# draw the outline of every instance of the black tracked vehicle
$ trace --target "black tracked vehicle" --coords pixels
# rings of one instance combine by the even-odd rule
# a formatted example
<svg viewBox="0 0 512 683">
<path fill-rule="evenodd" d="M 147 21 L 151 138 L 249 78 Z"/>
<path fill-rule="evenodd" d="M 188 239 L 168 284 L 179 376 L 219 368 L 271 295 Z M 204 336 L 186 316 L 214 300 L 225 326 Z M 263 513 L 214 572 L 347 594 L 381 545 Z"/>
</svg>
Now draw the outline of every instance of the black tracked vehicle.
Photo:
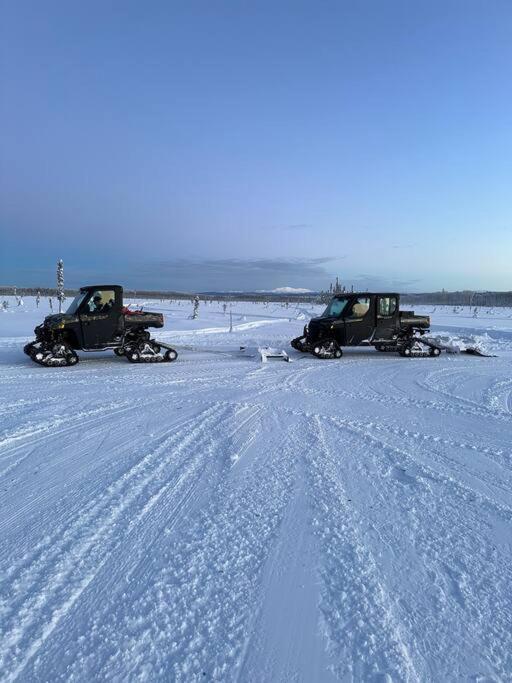
<svg viewBox="0 0 512 683">
<path fill-rule="evenodd" d="M 153 340 L 147 328 L 163 328 L 164 320 L 162 313 L 132 311 L 123 305 L 123 288 L 118 285 L 95 285 L 81 288 L 66 312 L 47 316 L 42 324 L 35 328 L 36 340 L 24 346 L 24 351 L 35 362 L 44 366 L 66 366 L 75 365 L 79 360 L 76 350 L 91 352 L 112 349 L 116 355 L 126 357 L 131 363 L 173 361 L 179 356 L 174 349 L 165 343 Z"/>
<path fill-rule="evenodd" d="M 313 319 L 305 326 L 303 335 L 291 341 L 292 347 L 302 352 L 309 352 L 319 358 L 339 358 L 343 355 L 342 346 L 373 346 L 377 350 L 383 352 L 396 352 L 404 357 L 439 356 L 441 349 L 431 339 L 423 337 L 430 327 L 430 317 L 416 315 L 411 311 L 400 311 L 399 306 L 400 296 L 396 293 L 366 293 L 344 293 L 334 296 L 321 316 Z"/>
</svg>

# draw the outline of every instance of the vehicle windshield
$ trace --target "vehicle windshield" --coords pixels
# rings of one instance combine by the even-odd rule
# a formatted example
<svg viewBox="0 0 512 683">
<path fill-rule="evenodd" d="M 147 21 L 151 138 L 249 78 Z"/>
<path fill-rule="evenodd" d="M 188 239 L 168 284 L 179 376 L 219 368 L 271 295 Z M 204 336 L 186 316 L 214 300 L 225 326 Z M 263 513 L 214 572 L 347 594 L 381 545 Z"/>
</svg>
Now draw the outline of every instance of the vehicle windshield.
<svg viewBox="0 0 512 683">
<path fill-rule="evenodd" d="M 332 299 L 325 310 L 320 317 L 328 318 L 329 317 L 339 317 L 343 311 L 348 301 L 348 298 L 339 298 L 337 297 Z"/>
<path fill-rule="evenodd" d="M 77 294 L 68 308 L 66 314 L 72 315 L 76 314 L 80 305 L 88 294 L 88 292 L 81 292 Z"/>
</svg>

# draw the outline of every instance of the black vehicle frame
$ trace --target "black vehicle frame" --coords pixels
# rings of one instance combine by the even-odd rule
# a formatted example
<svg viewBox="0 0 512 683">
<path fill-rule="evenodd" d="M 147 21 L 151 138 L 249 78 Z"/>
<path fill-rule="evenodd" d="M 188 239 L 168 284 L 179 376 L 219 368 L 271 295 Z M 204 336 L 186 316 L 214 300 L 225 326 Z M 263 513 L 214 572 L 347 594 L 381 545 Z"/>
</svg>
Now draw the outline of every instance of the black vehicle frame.
<svg viewBox="0 0 512 683">
<path fill-rule="evenodd" d="M 309 352 L 320 358 L 339 358 L 343 355 L 342 346 L 373 346 L 379 351 L 394 351 L 405 357 L 420 356 L 438 356 L 441 349 L 423 335 L 430 329 L 430 318 L 426 316 L 418 316 L 410 311 L 400 311 L 400 294 L 384 292 L 377 293 L 358 292 L 339 294 L 332 298 L 322 315 L 313 319 L 305 326 L 303 334 L 291 341 L 292 347 L 302 352 Z"/>
<path fill-rule="evenodd" d="M 119 356 L 125 356 L 131 362 L 145 362 L 174 361 L 177 357 L 177 352 L 167 344 L 152 339 L 148 328 L 163 328 L 164 320 L 162 313 L 131 311 L 123 305 L 123 288 L 119 285 L 93 285 L 81 288 L 78 294 L 68 308 L 66 312 L 47 316 L 42 324 L 35 328 L 36 340 L 25 346 L 24 351 L 36 363 L 46 366 L 75 365 L 79 360 L 77 350 L 88 352 L 112 349 Z"/>
</svg>

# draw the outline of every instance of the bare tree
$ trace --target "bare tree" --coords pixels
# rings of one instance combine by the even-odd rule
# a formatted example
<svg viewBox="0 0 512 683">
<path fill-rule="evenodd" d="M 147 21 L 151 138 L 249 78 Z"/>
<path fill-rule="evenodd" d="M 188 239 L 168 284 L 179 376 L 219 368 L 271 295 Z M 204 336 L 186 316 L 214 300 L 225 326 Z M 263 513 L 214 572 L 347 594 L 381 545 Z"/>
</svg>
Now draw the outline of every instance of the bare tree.
<svg viewBox="0 0 512 683">
<path fill-rule="evenodd" d="M 65 300 L 64 285 L 64 265 L 62 259 L 59 259 L 57 263 L 57 297 L 59 304 L 59 313 L 63 312 L 62 311 L 62 305 Z"/>
<path fill-rule="evenodd" d="M 192 319 L 197 319 L 199 311 L 199 305 L 200 301 L 199 296 L 196 295 L 193 300 L 193 302 L 194 306 L 192 315 L 189 317 Z"/>
</svg>

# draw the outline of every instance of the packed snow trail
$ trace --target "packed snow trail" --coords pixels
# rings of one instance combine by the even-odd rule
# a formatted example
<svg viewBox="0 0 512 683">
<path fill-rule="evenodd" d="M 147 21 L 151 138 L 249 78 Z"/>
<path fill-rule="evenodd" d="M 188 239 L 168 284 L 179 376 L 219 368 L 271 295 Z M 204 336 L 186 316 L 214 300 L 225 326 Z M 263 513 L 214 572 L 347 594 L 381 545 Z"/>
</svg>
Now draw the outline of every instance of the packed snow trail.
<svg viewBox="0 0 512 683">
<path fill-rule="evenodd" d="M 37 317 L 27 309 L 0 315 L 0 679 L 10 681 L 176 680 L 181 681 L 395 681 L 508 680 L 512 679 L 512 345 L 505 332 L 496 341 L 500 357 L 483 359 L 460 356 L 410 360 L 365 349 L 350 351 L 339 361 L 322 361 L 292 352 L 293 363 L 262 363 L 238 354 L 239 345 L 284 345 L 304 325 L 293 310 L 258 307 L 244 302 L 241 328 L 228 334 L 223 314 L 215 308 L 201 321 L 188 322 L 184 310 L 170 315 L 181 335 L 167 337 L 184 346 L 176 364 L 134 366 L 112 354 L 84 355 L 76 368 L 40 368 L 20 351 Z"/>
</svg>

